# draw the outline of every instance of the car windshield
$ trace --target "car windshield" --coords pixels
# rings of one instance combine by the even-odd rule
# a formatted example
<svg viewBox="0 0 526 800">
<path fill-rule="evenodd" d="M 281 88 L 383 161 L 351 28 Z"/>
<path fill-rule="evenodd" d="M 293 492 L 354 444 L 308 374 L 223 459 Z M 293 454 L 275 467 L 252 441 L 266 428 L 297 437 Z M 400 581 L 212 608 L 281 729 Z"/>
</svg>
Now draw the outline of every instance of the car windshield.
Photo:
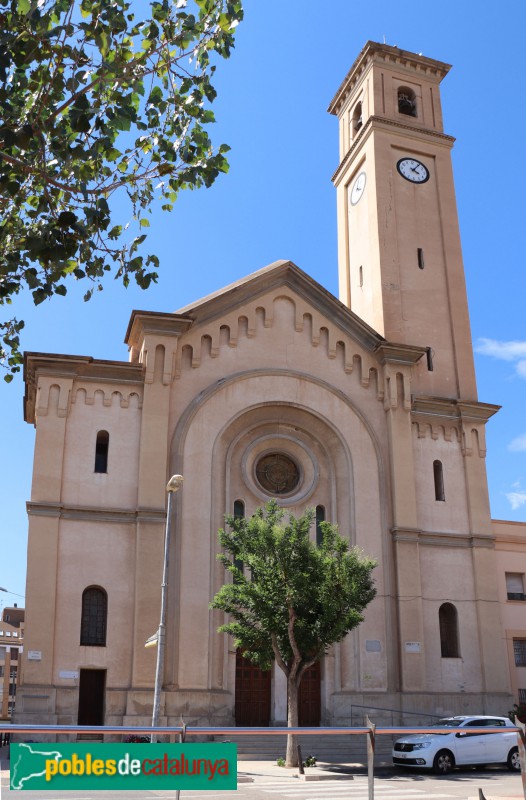
<svg viewBox="0 0 526 800">
<path fill-rule="evenodd" d="M 441 720 L 433 725 L 433 727 L 459 727 L 463 721 L 462 719 L 447 718 Z"/>
</svg>

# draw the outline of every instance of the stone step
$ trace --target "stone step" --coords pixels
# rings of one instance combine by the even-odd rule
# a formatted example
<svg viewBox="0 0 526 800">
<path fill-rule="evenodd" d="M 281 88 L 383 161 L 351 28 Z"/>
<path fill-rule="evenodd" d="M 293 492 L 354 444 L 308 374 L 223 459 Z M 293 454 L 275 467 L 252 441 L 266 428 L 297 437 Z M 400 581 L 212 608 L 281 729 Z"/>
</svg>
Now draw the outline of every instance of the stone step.
<svg viewBox="0 0 526 800">
<path fill-rule="evenodd" d="M 103 742 L 105 737 L 101 734 L 93 733 L 91 734 L 89 733 L 77 734 L 77 742 Z"/>
<path fill-rule="evenodd" d="M 367 744 L 364 736 L 352 735 L 300 735 L 299 740 L 304 758 L 312 754 L 320 761 L 339 763 L 354 761 L 365 762 L 367 754 Z M 216 741 L 229 741 L 238 745 L 238 758 L 242 760 L 274 760 L 285 755 L 286 743 L 286 737 L 282 735 L 237 735 L 233 733 L 226 736 L 216 737 Z M 392 747 L 392 737 L 383 736 L 377 738 L 375 752 L 376 757 L 383 761 L 390 758 Z"/>
</svg>

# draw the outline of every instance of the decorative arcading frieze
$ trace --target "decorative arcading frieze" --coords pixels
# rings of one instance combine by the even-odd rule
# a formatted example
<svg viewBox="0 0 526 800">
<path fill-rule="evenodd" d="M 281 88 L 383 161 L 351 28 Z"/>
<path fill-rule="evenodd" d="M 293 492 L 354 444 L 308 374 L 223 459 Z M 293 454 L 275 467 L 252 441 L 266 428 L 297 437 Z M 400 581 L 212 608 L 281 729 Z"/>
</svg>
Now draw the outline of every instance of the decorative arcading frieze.
<svg viewBox="0 0 526 800">
<path fill-rule="evenodd" d="M 410 376 L 408 370 L 393 369 L 387 365 L 384 369 L 384 381 L 385 385 L 384 398 L 384 406 L 385 410 L 398 408 L 401 404 L 405 411 L 411 411 L 412 406 Z"/>
<path fill-rule="evenodd" d="M 484 426 L 475 427 L 459 423 L 450 425 L 444 424 L 434 424 L 422 421 L 414 421 L 413 425 L 417 433 L 418 438 L 429 438 L 435 441 L 439 440 L 450 443 L 460 444 L 462 455 L 467 456 L 477 455 L 481 458 L 486 458 L 486 443 Z"/>
<path fill-rule="evenodd" d="M 413 423 L 414 429 L 416 430 L 418 439 L 429 438 L 435 441 L 440 440 L 450 443 L 458 444 L 461 437 L 460 431 L 458 425 L 436 424 L 426 422 L 418 421 Z"/>
<path fill-rule="evenodd" d="M 142 399 L 140 395 L 137 391 L 118 390 L 107 387 L 103 389 L 99 388 L 85 387 L 78 387 L 72 393 L 71 403 L 79 403 L 92 406 L 98 403 L 103 407 L 111 407 L 118 404 L 121 408 L 137 407 L 142 408 Z"/>
<path fill-rule="evenodd" d="M 220 356 L 222 347 L 236 348 L 242 338 L 253 339 L 259 336 L 264 336 L 265 330 L 273 327 L 276 323 L 276 302 L 284 300 L 291 304 L 293 312 L 291 319 L 295 332 L 310 337 L 311 347 L 323 349 L 328 359 L 341 362 L 344 373 L 351 374 L 356 368 L 361 386 L 367 389 L 370 385 L 372 373 L 376 381 L 378 399 L 383 399 L 384 393 L 382 382 L 379 378 L 377 362 L 362 351 L 357 353 L 357 344 L 342 332 L 340 328 L 328 322 L 327 318 L 310 306 L 280 289 L 279 294 L 255 301 L 250 305 L 243 307 L 242 313 L 235 311 L 210 323 L 204 327 L 188 331 L 181 339 L 174 361 L 174 380 L 179 379 L 186 368 L 198 369 L 206 358 L 216 358 Z M 408 389 L 405 394 L 410 404 L 410 393 Z"/>
<path fill-rule="evenodd" d="M 416 429 L 418 438 L 430 438 L 435 441 L 440 440 L 450 443 L 458 443 L 460 440 L 460 432 L 458 426 L 454 425 L 434 424 L 427 422 L 418 421 L 413 423 L 414 428 Z"/>
<path fill-rule="evenodd" d="M 37 417 L 43 417 L 52 414 L 60 418 L 67 418 L 69 409 L 71 393 L 70 390 L 71 382 L 67 380 L 67 384 L 51 383 L 43 382 L 38 386 L 35 413 Z"/>
<path fill-rule="evenodd" d="M 463 427 L 461 445 L 462 454 L 466 456 L 470 456 L 474 453 L 479 455 L 479 457 L 484 458 L 486 457 L 486 443 L 484 426 L 471 427 L 464 425 Z"/>
<path fill-rule="evenodd" d="M 93 406 L 98 403 L 102 407 L 111 407 L 118 404 L 121 408 L 135 407 L 142 408 L 142 398 L 136 390 L 118 390 L 110 386 L 103 388 L 88 385 L 84 387 L 76 387 L 70 388 L 72 382 L 68 381 L 68 385 L 61 385 L 57 383 L 48 384 L 44 383 L 40 386 L 37 395 L 36 416 L 41 418 L 52 414 L 62 419 L 68 417 L 72 405 L 78 403 Z"/>
</svg>

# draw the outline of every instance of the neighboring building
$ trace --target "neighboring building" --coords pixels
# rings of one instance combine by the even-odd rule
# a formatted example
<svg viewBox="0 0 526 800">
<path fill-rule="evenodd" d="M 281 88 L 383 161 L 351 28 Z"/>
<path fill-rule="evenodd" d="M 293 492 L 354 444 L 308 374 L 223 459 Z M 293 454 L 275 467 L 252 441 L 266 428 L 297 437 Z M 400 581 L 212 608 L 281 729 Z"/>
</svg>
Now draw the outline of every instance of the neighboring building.
<svg viewBox="0 0 526 800">
<path fill-rule="evenodd" d="M 314 505 L 318 516 L 338 523 L 343 534 L 377 560 L 377 597 L 367 609 L 365 622 L 330 652 L 302 685 L 301 720 L 310 724 L 350 724 L 353 705 L 431 713 L 504 713 L 512 703 L 505 648 L 496 646 L 502 638 L 498 574 L 485 471 L 485 424 L 499 407 L 478 401 L 450 154 L 454 140 L 443 131 L 439 85 L 450 66 L 416 54 L 369 42 L 356 60 L 329 107 L 339 120 L 340 163 L 333 178 L 337 194 L 340 291 L 339 301 L 291 262 L 279 261 L 173 314 L 133 311 L 127 333 L 129 363 L 78 356 L 26 353 L 25 419 L 36 426 L 35 462 L 29 513 L 27 604 L 27 649 L 16 717 L 17 722 L 150 723 L 156 651 L 143 646 L 158 627 L 167 480 L 174 473 L 184 474 L 184 487 L 174 498 L 174 538 L 170 561 L 167 652 L 162 705 L 162 722 L 212 724 L 278 724 L 286 719 L 286 684 L 279 668 L 267 676 L 245 662 L 218 628 L 223 616 L 208 605 L 225 576 L 216 560 L 217 534 L 225 512 L 248 515 L 273 495 L 293 514 Z"/>
<path fill-rule="evenodd" d="M 5 607 L 2 612 L 2 621 L 7 622 L 17 628 L 20 628 L 24 622 L 25 616 L 25 608 L 19 608 L 17 604 L 15 604 L 11 607 Z"/>
<path fill-rule="evenodd" d="M 15 702 L 24 637 L 24 610 L 16 606 L 12 608 L 6 607 L 3 611 L 0 623 L 0 719 L 6 719 L 11 718 L 15 707 Z"/>
<path fill-rule="evenodd" d="M 493 520 L 493 527 L 495 535 L 496 560 L 503 625 L 503 635 L 510 669 L 511 685 L 514 701 L 526 704 L 526 524 L 522 523 L 498 520 Z"/>
</svg>

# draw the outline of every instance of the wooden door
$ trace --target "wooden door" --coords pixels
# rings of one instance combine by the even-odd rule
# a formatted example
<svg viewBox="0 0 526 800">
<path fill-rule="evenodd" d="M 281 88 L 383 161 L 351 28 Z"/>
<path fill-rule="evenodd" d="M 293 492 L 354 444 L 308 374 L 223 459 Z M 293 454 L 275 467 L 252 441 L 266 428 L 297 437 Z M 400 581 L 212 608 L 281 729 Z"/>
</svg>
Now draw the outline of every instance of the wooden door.
<svg viewBox="0 0 526 800">
<path fill-rule="evenodd" d="M 104 725 L 104 708 L 105 690 L 106 670 L 90 669 L 80 669 L 79 692 L 78 725 Z"/>
<path fill-rule="evenodd" d="M 320 662 L 318 661 L 309 668 L 304 674 L 299 688 L 298 709 L 298 719 L 299 725 L 307 727 L 320 725 L 321 709 L 321 694 L 320 685 L 321 677 Z"/>
<path fill-rule="evenodd" d="M 248 660 L 246 660 L 239 650 L 236 654 L 235 710 L 235 720 L 237 726 L 268 726 L 270 721 L 271 699 L 271 672 L 262 670 Z"/>
</svg>

